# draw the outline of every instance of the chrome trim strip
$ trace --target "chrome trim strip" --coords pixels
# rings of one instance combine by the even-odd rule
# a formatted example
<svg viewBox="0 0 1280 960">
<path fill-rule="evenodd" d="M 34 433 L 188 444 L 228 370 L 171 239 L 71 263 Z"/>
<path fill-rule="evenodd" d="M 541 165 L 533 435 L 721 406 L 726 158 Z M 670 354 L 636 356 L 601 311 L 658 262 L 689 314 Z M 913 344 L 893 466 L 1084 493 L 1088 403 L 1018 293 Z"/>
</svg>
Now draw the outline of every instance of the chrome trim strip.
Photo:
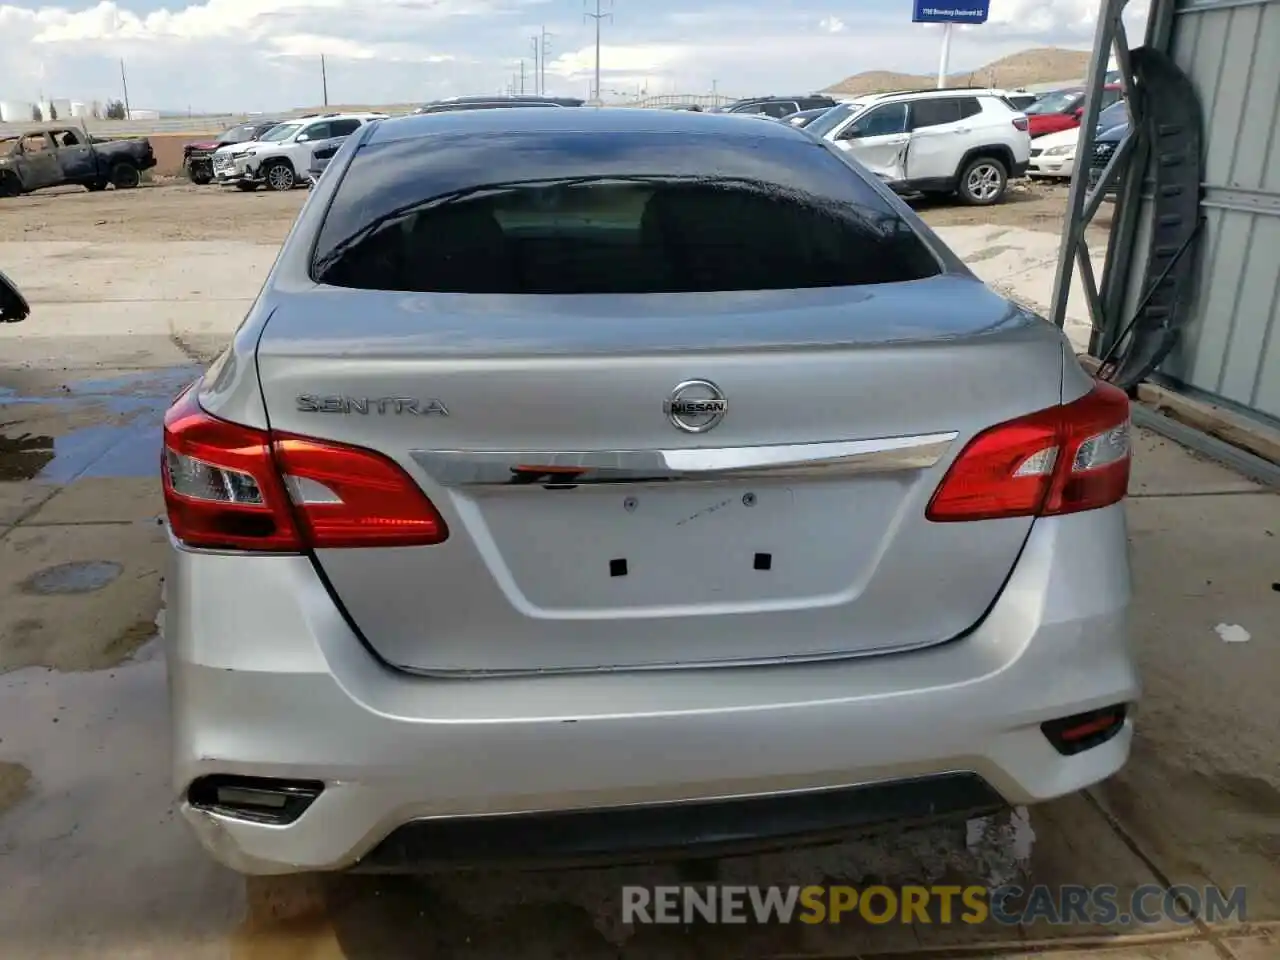
<svg viewBox="0 0 1280 960">
<path fill-rule="evenodd" d="M 950 432 L 906 437 L 758 446 L 653 450 L 514 451 L 416 450 L 410 454 L 436 484 L 447 487 L 492 486 L 566 486 L 762 478 L 814 478 L 925 469 L 938 463 L 958 434 Z"/>
</svg>

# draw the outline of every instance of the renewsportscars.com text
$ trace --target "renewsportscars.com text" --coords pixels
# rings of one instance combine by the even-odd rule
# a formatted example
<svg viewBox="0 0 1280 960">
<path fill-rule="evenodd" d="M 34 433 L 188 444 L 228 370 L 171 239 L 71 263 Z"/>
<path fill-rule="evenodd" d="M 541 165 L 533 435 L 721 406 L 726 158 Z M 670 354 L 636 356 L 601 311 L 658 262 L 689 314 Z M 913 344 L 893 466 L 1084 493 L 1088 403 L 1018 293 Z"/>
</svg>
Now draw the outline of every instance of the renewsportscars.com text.
<svg viewBox="0 0 1280 960">
<path fill-rule="evenodd" d="M 632 924 L 712 924 L 863 923 L 937 924 L 1064 925 L 1078 923 L 1105 925 L 1155 924 L 1167 921 L 1191 925 L 1197 917 L 1208 922 L 1246 922 L 1246 890 L 1240 886 L 1225 892 L 1213 887 L 1143 885 L 1127 893 L 1115 886 L 1037 885 L 1029 888 L 946 885 L 916 886 L 775 886 L 623 886 L 622 922 Z"/>
</svg>

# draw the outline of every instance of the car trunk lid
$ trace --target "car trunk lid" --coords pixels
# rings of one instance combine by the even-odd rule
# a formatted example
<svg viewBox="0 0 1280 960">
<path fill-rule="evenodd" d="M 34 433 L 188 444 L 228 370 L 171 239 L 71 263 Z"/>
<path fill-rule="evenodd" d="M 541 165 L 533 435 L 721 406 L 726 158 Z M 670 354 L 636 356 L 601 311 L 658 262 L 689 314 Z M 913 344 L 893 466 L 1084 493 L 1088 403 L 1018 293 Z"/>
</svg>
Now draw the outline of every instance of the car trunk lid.
<svg viewBox="0 0 1280 960">
<path fill-rule="evenodd" d="M 1000 591 L 1031 526 L 1029 517 L 942 525 L 925 520 L 925 507 L 951 460 L 971 435 L 992 424 L 1059 403 L 1063 349 L 1059 333 L 966 277 L 944 276 L 904 284 L 759 293 L 520 297 L 376 293 L 320 288 L 291 298 L 271 316 L 259 345 L 258 365 L 271 428 L 376 449 L 403 465 L 444 515 L 452 535 L 436 546 L 319 550 L 316 558 L 335 595 L 373 648 L 395 667 L 457 675 L 592 670 L 819 659 L 903 650 L 951 639 L 978 622 Z"/>
</svg>

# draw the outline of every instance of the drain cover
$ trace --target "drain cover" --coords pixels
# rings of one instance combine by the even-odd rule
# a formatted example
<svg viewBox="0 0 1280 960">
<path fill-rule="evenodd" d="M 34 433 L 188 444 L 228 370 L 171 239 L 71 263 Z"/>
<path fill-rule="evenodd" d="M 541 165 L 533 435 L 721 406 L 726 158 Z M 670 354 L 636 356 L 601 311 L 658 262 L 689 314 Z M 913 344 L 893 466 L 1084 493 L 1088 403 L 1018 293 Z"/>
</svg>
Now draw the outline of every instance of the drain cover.
<svg viewBox="0 0 1280 960">
<path fill-rule="evenodd" d="M 107 561 L 82 561 L 66 563 L 47 568 L 32 575 L 21 586 L 25 592 L 47 595 L 85 593 L 100 589 L 117 579 L 123 568 L 119 563 Z"/>
</svg>

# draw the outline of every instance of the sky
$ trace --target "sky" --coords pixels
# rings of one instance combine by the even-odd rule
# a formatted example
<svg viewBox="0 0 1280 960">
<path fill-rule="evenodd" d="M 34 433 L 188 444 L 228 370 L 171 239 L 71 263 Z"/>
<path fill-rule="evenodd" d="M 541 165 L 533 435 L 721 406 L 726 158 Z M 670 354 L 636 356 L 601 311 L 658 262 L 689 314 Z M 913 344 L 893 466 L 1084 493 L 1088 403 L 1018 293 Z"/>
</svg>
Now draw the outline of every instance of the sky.
<svg viewBox="0 0 1280 960">
<path fill-rule="evenodd" d="M 320 57 L 324 54 L 330 103 L 406 103 L 456 95 L 501 93 L 517 80 L 524 59 L 525 92 L 534 93 L 534 35 L 549 32 L 545 92 L 587 98 L 595 69 L 594 24 L 584 16 L 597 0 L 195 0 L 103 0 L 94 4 L 44 5 L 0 2 L 0 100 L 36 101 L 37 97 L 103 101 L 121 96 L 120 60 L 124 61 L 131 107 L 195 112 L 283 110 L 322 103 Z M 735 96 L 816 91 L 860 70 L 936 72 L 941 34 L 938 26 L 911 24 L 912 0 L 746 0 L 691 3 L 686 0 L 601 0 L 601 88 L 605 97 L 717 92 Z M 1098 0 L 993 0 L 987 25 L 958 27 L 951 46 L 951 70 L 969 69 L 1028 47 L 1050 45 L 1088 49 L 1094 29 Z"/>
</svg>

